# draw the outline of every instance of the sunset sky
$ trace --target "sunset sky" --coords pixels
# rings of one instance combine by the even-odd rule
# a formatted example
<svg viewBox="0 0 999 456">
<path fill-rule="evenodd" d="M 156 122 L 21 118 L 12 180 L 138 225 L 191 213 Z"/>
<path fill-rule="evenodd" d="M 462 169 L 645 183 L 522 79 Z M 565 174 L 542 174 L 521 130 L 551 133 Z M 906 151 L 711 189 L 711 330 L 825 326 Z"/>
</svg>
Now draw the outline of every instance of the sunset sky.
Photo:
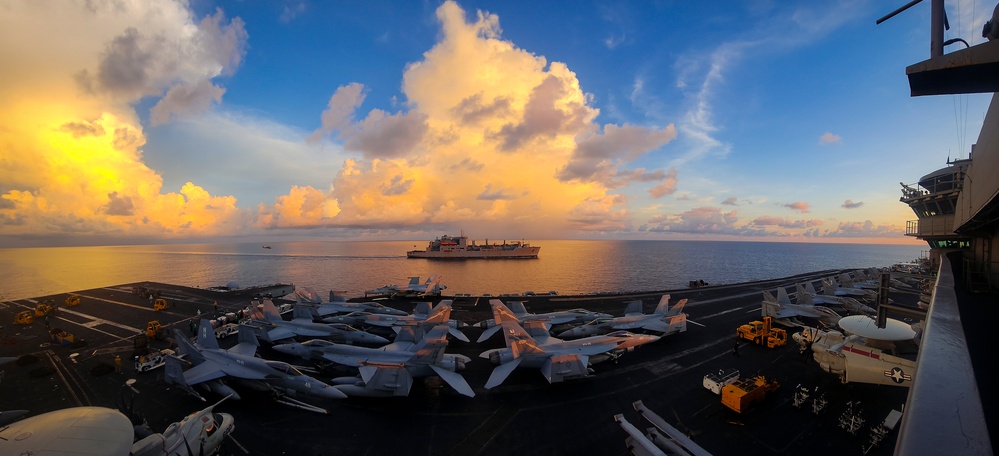
<svg viewBox="0 0 999 456">
<path fill-rule="evenodd" d="M 11 0 L 0 5 L 0 247 L 218 241 L 332 239 L 424 240 L 461 231 L 476 239 L 723 239 L 773 241 L 914 243 L 902 234 L 913 211 L 899 202 L 901 182 L 909 183 L 967 153 L 978 136 L 990 95 L 910 97 L 905 67 L 929 58 L 929 1 L 876 26 L 875 21 L 906 2 L 828 2 L 378 1 L 101 1 Z M 961 37 L 973 45 L 982 42 L 981 31 L 995 4 L 948 0 L 949 38 Z"/>
</svg>

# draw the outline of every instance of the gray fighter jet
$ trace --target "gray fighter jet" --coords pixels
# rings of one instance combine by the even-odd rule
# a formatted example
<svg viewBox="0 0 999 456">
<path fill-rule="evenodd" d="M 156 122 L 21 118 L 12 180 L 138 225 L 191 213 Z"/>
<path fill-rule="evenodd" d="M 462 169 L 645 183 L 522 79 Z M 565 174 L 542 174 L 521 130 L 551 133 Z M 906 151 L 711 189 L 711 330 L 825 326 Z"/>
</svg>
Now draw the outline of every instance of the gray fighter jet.
<svg viewBox="0 0 999 456">
<path fill-rule="evenodd" d="M 550 339 L 548 344 L 542 345 L 516 322 L 500 320 L 500 325 L 503 331 L 507 348 L 495 349 L 483 353 L 480 357 L 488 357 L 491 363 L 496 365 L 484 388 L 490 389 L 500 385 L 516 367 L 527 367 L 540 368 L 543 375 L 551 383 L 586 377 L 591 374 L 589 367 L 591 357 L 606 355 L 615 352 L 628 351 L 639 345 L 659 340 L 660 336 L 648 335 L 639 335 L 621 331 L 606 335 L 595 336 L 569 341 L 556 341 Z M 539 321 L 527 322 L 537 330 L 545 330 Z"/>
<path fill-rule="evenodd" d="M 456 372 L 463 369 L 470 359 L 463 355 L 443 353 L 447 343 L 446 336 L 449 329 L 445 326 L 437 326 L 425 334 L 419 342 L 405 350 L 389 350 L 351 346 L 315 339 L 300 343 L 279 344 L 273 347 L 276 351 L 314 361 L 325 361 L 359 368 L 361 374 L 357 377 L 343 377 L 333 380 L 337 388 L 351 396 L 408 396 L 414 378 L 439 376 L 459 393 L 474 398 L 474 392 L 462 376 Z"/>
<path fill-rule="evenodd" d="M 538 314 L 529 314 L 521 301 L 511 301 L 506 304 L 497 299 L 491 299 L 490 304 L 494 310 L 499 309 L 509 316 L 508 321 L 515 321 L 522 324 L 529 321 L 543 321 L 549 329 L 554 326 L 561 325 L 577 325 L 587 323 L 599 319 L 610 319 L 613 315 L 595 312 L 584 309 L 574 309 Z M 477 341 L 482 342 L 488 339 L 501 329 L 494 318 L 477 323 L 476 326 L 485 329 Z"/>
<path fill-rule="evenodd" d="M 295 294 L 300 305 L 306 305 L 315 308 L 315 314 L 319 317 L 326 317 L 331 315 L 361 311 L 375 314 L 398 315 L 408 315 L 405 311 L 400 310 L 385 306 L 379 303 L 373 302 L 348 302 L 342 299 L 338 299 L 331 293 L 331 300 L 324 304 L 318 294 L 310 288 L 304 288 L 301 290 L 296 290 Z"/>
<path fill-rule="evenodd" d="M 428 302 L 417 303 L 416 312 L 412 315 L 401 316 L 372 314 L 365 318 L 365 325 L 392 328 L 410 326 L 420 326 L 426 329 L 439 325 L 445 325 L 449 328 L 448 332 L 456 338 L 465 342 L 470 340 L 458 328 L 468 326 L 463 322 L 449 319 L 452 300 L 442 300 L 435 308 Z"/>
<path fill-rule="evenodd" d="M 252 329 L 240 324 L 239 343 L 228 350 L 220 349 L 209 319 L 201 319 L 196 347 L 177 329 L 173 329 L 179 356 L 168 356 L 166 365 L 165 380 L 180 387 L 192 395 L 204 400 L 192 387 L 198 385 L 219 395 L 240 399 L 235 390 L 223 382 L 223 377 L 259 391 L 271 391 L 280 394 L 282 403 L 314 411 L 326 411 L 297 400 L 295 397 L 305 396 L 322 399 L 341 399 L 347 397 L 343 392 L 314 378 L 305 375 L 287 363 L 262 359 L 255 356 L 258 343 Z M 191 365 L 189 369 L 183 371 L 183 364 Z"/>
<path fill-rule="evenodd" d="M 670 309 L 669 303 L 670 295 L 666 294 L 662 296 L 658 305 L 654 312 L 650 314 L 643 313 L 641 300 L 632 301 L 628 303 L 623 316 L 597 320 L 571 329 L 558 334 L 558 337 L 574 338 L 608 333 L 621 330 L 642 330 L 656 332 L 663 336 L 686 331 L 687 317 L 682 311 L 687 299 L 682 299 Z"/>
<path fill-rule="evenodd" d="M 257 335 L 267 341 L 271 342 L 297 337 L 319 337 L 328 338 L 333 341 L 343 343 L 356 343 L 374 345 L 380 345 L 389 343 L 389 339 L 373 334 L 359 330 L 351 326 L 343 324 L 318 323 L 313 321 L 313 314 L 307 306 L 295 305 L 293 312 L 293 318 L 289 321 L 284 320 L 273 303 L 269 299 L 262 302 L 262 313 L 255 314 L 253 318 L 254 326 L 258 328 Z"/>
</svg>

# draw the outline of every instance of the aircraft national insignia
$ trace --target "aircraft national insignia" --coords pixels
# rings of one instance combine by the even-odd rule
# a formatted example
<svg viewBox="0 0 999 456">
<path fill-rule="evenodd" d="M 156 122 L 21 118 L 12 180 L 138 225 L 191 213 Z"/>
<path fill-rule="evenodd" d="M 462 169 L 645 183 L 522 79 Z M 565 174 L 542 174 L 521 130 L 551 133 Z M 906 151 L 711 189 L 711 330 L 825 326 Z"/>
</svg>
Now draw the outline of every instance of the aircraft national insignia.
<svg viewBox="0 0 999 456">
<path fill-rule="evenodd" d="M 884 376 L 891 378 L 894 383 L 899 384 L 903 383 L 905 381 L 911 381 L 911 375 L 905 374 L 903 370 L 899 367 L 895 367 L 888 371 L 884 371 Z"/>
</svg>

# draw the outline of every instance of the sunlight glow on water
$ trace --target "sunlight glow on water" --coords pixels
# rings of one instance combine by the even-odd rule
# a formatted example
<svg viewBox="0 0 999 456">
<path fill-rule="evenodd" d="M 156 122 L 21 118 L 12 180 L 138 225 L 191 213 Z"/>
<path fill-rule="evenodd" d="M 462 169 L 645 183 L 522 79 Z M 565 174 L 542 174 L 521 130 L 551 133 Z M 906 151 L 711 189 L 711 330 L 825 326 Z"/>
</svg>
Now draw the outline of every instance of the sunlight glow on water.
<svg viewBox="0 0 999 456">
<path fill-rule="evenodd" d="M 561 295 L 611 291 L 683 289 L 690 280 L 700 279 L 712 284 L 760 280 L 828 269 L 882 267 L 919 257 L 925 246 L 687 241 L 547 241 L 531 242 L 543 248 L 537 260 L 446 260 L 406 259 L 405 251 L 426 246 L 424 241 L 364 242 L 295 242 L 270 244 L 270 250 L 259 244 L 200 244 L 16 249 L 0 249 L 1 299 L 18 299 L 144 281 L 162 282 L 197 287 L 218 286 L 233 281 L 245 286 L 283 282 L 316 289 L 324 295 L 330 289 L 357 295 L 380 286 L 407 282 L 409 276 L 442 275 L 448 293 L 497 294 L 557 290 Z"/>
</svg>

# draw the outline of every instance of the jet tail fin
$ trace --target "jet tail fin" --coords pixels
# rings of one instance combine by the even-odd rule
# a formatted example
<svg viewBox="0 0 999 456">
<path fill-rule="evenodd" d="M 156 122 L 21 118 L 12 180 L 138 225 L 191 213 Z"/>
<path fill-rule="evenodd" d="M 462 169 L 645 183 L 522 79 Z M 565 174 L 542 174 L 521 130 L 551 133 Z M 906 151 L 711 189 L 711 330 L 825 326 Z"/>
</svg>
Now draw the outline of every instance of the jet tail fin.
<svg viewBox="0 0 999 456">
<path fill-rule="evenodd" d="M 428 316 L 424 322 L 430 324 L 447 324 L 451 310 L 450 301 L 445 300 L 440 302 L 433 310 L 429 311 Z M 420 303 L 421 304 L 425 304 L 429 307 L 429 303 Z M 418 307 L 419 310 L 419 303 Z"/>
<path fill-rule="evenodd" d="M 292 318 L 296 320 L 300 319 L 304 320 L 313 321 L 314 317 L 314 307 L 310 305 L 306 304 L 297 304 L 293 306 L 293 314 Z"/>
<path fill-rule="evenodd" d="M 531 337 L 535 338 L 550 337 L 550 334 L 548 329 L 544 322 L 540 320 L 532 320 L 523 323 L 523 328 Z"/>
<path fill-rule="evenodd" d="M 211 321 L 207 319 L 202 319 L 199 323 L 198 329 L 197 346 L 202 349 L 219 349 L 219 347 Z"/>
<path fill-rule="evenodd" d="M 669 316 L 674 316 L 682 314 L 683 309 L 688 300 L 685 298 L 679 301 L 679 302 L 667 311 L 664 313 Z"/>
<path fill-rule="evenodd" d="M 176 385 L 193 396 L 205 401 L 204 397 L 197 393 L 186 381 L 183 374 L 183 369 L 182 365 L 183 361 L 173 356 L 167 356 L 165 360 L 164 373 L 164 381 L 170 384 Z"/>
<path fill-rule="evenodd" d="M 641 300 L 634 300 L 628 302 L 624 314 L 626 316 L 635 316 L 643 314 L 643 304 Z"/>
<path fill-rule="evenodd" d="M 796 286 L 796 298 L 797 304 L 809 305 L 813 305 L 814 301 L 812 295 L 807 292 L 805 288 L 802 284 L 798 283 Z"/>
<path fill-rule="evenodd" d="M 669 294 L 664 294 L 661 298 L 657 307 L 655 311 L 656 314 L 670 314 L 670 308 L 669 304 L 670 296 Z"/>
<path fill-rule="evenodd" d="M 271 300 L 267 299 L 262 302 L 262 312 L 266 320 L 270 321 L 274 321 L 281 318 L 280 312 Z"/>
<path fill-rule="evenodd" d="M 782 305 L 791 304 L 790 299 L 785 287 L 782 286 L 777 288 L 777 302 Z"/>
<path fill-rule="evenodd" d="M 177 353 L 187 361 L 194 365 L 198 365 L 205 361 L 205 359 L 198 348 L 193 345 L 188 338 L 181 333 L 179 329 L 173 328 L 174 340 L 178 347 Z M 209 329 L 214 336 L 214 332 L 211 328 L 210 323 L 204 323 L 208 320 L 202 320 L 202 324 L 207 324 Z"/>
<path fill-rule="evenodd" d="M 505 322 L 519 322 L 520 320 L 503 302 L 497 299 L 492 299 L 489 301 L 493 312 L 495 325 L 500 326 Z"/>
<path fill-rule="evenodd" d="M 506 305 L 513 314 L 518 317 L 521 317 L 528 314 L 525 306 L 523 301 L 509 301 Z"/>
</svg>

